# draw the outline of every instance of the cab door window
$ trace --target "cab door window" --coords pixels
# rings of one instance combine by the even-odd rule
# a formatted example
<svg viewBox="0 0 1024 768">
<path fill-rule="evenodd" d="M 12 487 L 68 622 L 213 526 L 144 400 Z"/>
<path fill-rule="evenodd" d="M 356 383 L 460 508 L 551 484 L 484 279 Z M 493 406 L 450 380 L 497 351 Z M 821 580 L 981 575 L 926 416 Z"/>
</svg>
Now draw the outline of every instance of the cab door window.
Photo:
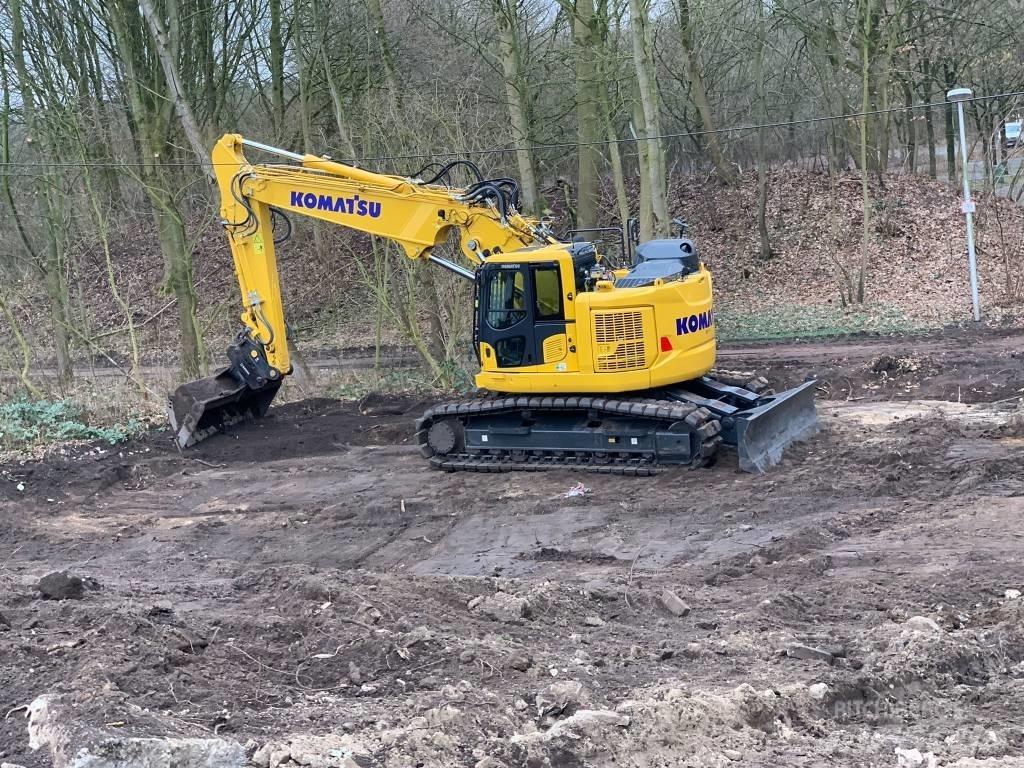
<svg viewBox="0 0 1024 768">
<path fill-rule="evenodd" d="M 508 329 L 525 319 L 527 314 L 525 275 L 523 269 L 498 269 L 491 274 L 488 287 L 487 322 L 490 327 L 496 330 Z"/>
<path fill-rule="evenodd" d="M 538 321 L 554 321 L 563 319 L 561 287 L 559 271 L 557 265 L 533 267 L 534 292 L 536 309 L 536 317 Z"/>
</svg>

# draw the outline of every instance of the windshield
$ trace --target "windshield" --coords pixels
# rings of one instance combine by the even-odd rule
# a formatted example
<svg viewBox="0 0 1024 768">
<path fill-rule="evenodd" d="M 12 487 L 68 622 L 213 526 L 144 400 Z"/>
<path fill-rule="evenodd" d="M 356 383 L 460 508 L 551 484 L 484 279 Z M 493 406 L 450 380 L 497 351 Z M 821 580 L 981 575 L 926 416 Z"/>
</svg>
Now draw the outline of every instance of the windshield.
<svg viewBox="0 0 1024 768">
<path fill-rule="evenodd" d="M 1022 123 L 1020 120 L 1015 122 L 1010 122 L 1006 123 L 1005 128 L 1006 136 L 1013 138 L 1019 137 L 1021 133 Z"/>
</svg>

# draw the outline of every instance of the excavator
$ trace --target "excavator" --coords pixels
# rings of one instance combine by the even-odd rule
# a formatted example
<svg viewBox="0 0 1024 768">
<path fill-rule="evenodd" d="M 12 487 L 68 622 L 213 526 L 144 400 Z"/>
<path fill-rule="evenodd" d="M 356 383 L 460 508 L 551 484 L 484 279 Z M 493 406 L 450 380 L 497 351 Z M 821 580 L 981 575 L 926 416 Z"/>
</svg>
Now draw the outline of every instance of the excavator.
<svg viewBox="0 0 1024 768">
<path fill-rule="evenodd" d="M 292 366 L 274 242 L 274 222 L 282 216 L 299 215 L 395 241 L 410 259 L 426 260 L 473 283 L 473 348 L 479 364 L 476 396 L 431 407 L 415 422 L 415 438 L 422 456 L 439 470 L 495 472 L 573 468 L 627 475 L 650 475 L 672 466 L 702 467 L 712 463 L 722 445 L 736 450 L 740 469 L 760 473 L 779 461 L 786 447 L 815 431 L 814 381 L 774 394 L 760 377 L 748 383 L 710 376 L 716 360 L 716 330 L 711 277 L 692 241 L 684 237 L 656 239 L 636 244 L 631 265 L 615 268 L 586 237 L 557 238 L 546 222 L 520 214 L 517 182 L 508 178 L 487 178 L 469 160 L 453 160 L 432 175 L 422 172 L 412 177 L 381 174 L 311 154 L 299 154 L 229 134 L 220 139 L 211 154 L 221 198 L 220 216 L 228 238 L 242 296 L 241 330 L 227 349 L 228 365 L 214 375 L 179 386 L 171 395 L 167 415 L 181 449 L 243 420 L 263 417 Z M 434 252 L 455 232 L 467 266 Z M 246 148 L 284 160 L 254 165 L 245 158 Z M 467 186 L 454 187 L 449 179 L 456 168 L 476 179 Z"/>
</svg>

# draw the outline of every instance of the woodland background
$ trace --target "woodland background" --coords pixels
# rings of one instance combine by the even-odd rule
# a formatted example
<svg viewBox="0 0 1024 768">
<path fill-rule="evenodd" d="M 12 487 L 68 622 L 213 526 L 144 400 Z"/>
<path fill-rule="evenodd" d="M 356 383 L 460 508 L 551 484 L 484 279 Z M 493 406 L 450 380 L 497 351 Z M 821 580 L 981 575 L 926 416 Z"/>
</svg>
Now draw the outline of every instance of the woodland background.
<svg viewBox="0 0 1024 768">
<path fill-rule="evenodd" d="M 683 217 L 714 274 L 721 335 L 729 338 L 908 330 L 965 322 L 969 312 L 954 116 L 943 95 L 951 86 L 970 86 L 981 99 L 968 103 L 969 168 L 979 201 L 978 232 L 986 321 L 1015 322 L 1021 304 L 1024 221 L 1018 202 L 1024 189 L 1018 150 L 1003 147 L 1003 123 L 1019 115 L 1024 87 L 1023 3 L 1010 0 L 32 0 L 9 0 L 0 11 L 0 334 L 0 395 L 62 398 L 81 389 L 114 391 L 96 369 L 113 367 L 126 391 L 162 408 L 162 388 L 216 366 L 238 325 L 237 287 L 205 167 L 211 144 L 225 132 L 402 175 L 461 154 L 475 160 L 489 175 L 519 178 L 527 213 L 554 216 L 556 229 L 613 225 L 638 216 L 644 237 L 667 233 L 672 217 Z M 365 346 L 380 362 L 391 347 L 416 349 L 428 384 L 442 389 L 463 382 L 471 313 L 465 286 L 368 238 L 293 218 L 294 236 L 280 251 L 287 314 L 296 345 L 312 356 Z"/>
</svg>

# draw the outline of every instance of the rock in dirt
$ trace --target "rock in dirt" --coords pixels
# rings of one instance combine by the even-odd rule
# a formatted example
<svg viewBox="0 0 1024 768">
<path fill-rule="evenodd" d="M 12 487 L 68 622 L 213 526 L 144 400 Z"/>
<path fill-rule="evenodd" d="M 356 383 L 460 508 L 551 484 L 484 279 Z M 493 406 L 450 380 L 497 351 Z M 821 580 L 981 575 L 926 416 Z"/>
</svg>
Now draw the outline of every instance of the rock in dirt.
<svg viewBox="0 0 1024 768">
<path fill-rule="evenodd" d="M 125 737 L 114 731 L 87 726 L 76 720 L 77 713 L 73 707 L 65 704 L 60 696 L 47 694 L 37 698 L 29 706 L 29 746 L 34 750 L 49 747 L 54 768 L 167 768 L 242 768 L 247 762 L 245 748 L 236 742 L 219 738 Z"/>
<path fill-rule="evenodd" d="M 707 575 L 704 580 L 707 585 L 712 586 L 718 586 L 730 580 L 744 575 L 744 571 L 740 568 L 733 566 L 728 566 Z"/>
<path fill-rule="evenodd" d="M 808 686 L 808 692 L 811 698 L 817 701 L 822 701 L 827 696 L 829 689 L 827 684 L 823 683 L 816 683 Z"/>
<path fill-rule="evenodd" d="M 607 581 L 596 579 L 584 583 L 582 589 L 584 595 L 593 600 L 610 602 L 618 600 L 624 591 L 619 586 Z"/>
<path fill-rule="evenodd" d="M 358 401 L 358 408 L 360 413 L 365 416 L 399 415 L 403 415 L 410 410 L 409 404 L 403 400 L 398 400 L 387 394 L 375 392 L 370 392 Z"/>
<path fill-rule="evenodd" d="M 311 600 L 322 601 L 331 600 L 332 592 L 331 586 L 324 577 L 316 575 L 307 575 L 298 580 L 295 586 L 295 590 L 302 596 Z"/>
<path fill-rule="evenodd" d="M 919 632 L 930 634 L 942 634 L 944 630 L 933 620 L 924 616 L 913 616 L 905 621 L 906 626 Z"/>
<path fill-rule="evenodd" d="M 10 629 L 12 625 L 5 615 L 2 613 L 0 613 L 0 630 Z"/>
<path fill-rule="evenodd" d="M 441 689 L 440 693 L 446 703 L 458 703 L 465 700 L 465 693 L 458 687 L 450 684 L 446 684 Z"/>
<path fill-rule="evenodd" d="M 581 709 L 570 716 L 557 721 L 548 730 L 537 730 L 512 736 L 510 740 L 511 744 L 521 744 L 526 745 L 546 742 L 565 737 L 577 740 L 583 736 L 597 737 L 601 731 L 609 727 L 625 728 L 629 726 L 631 721 L 629 716 L 609 710 L 589 710 Z"/>
<path fill-rule="evenodd" d="M 895 751 L 897 758 L 899 768 L 934 768 L 937 764 L 937 759 L 932 752 L 921 753 L 917 748 L 909 749 L 905 749 L 897 747 Z"/>
<path fill-rule="evenodd" d="M 835 659 L 847 659 L 847 650 L 845 646 L 836 644 L 823 646 L 823 649 L 828 651 Z"/>
<path fill-rule="evenodd" d="M 294 735 L 267 743 L 252 756 L 251 762 L 261 768 L 278 768 L 278 766 L 305 766 L 309 768 L 357 768 L 369 762 L 365 748 L 349 734 L 338 735 L 332 734 L 327 736 L 307 735 Z"/>
<path fill-rule="evenodd" d="M 269 768 L 271 755 L 275 745 L 268 743 L 256 750 L 250 759 L 250 762 L 260 768 Z"/>
<path fill-rule="evenodd" d="M 683 617 L 688 615 L 691 609 L 676 593 L 668 589 L 664 589 L 660 596 L 660 603 L 671 613 L 677 617 Z"/>
<path fill-rule="evenodd" d="M 831 665 L 834 661 L 834 657 L 829 651 L 799 643 L 792 643 L 786 649 L 786 655 L 792 658 L 796 658 L 814 661 L 819 661 Z"/>
<path fill-rule="evenodd" d="M 176 649 L 184 653 L 193 654 L 198 654 L 209 645 L 208 639 L 197 633 L 184 629 L 176 629 L 174 631 L 174 645 Z"/>
<path fill-rule="evenodd" d="M 475 598 L 467 605 L 472 612 L 500 622 L 507 623 L 519 623 L 530 616 L 531 610 L 529 602 L 525 599 L 502 592 L 498 592 L 492 595 Z"/>
<path fill-rule="evenodd" d="M 692 660 L 700 657 L 703 652 L 703 647 L 700 643 L 694 642 L 689 642 L 683 651 L 684 658 L 685 657 Z"/>
<path fill-rule="evenodd" d="M 584 618 L 583 622 L 585 626 L 592 627 L 600 627 L 605 625 L 605 622 L 599 616 L 595 615 L 589 615 Z"/>
<path fill-rule="evenodd" d="M 529 654 L 523 653 L 516 653 L 509 657 L 506 663 L 507 667 L 514 670 L 525 672 L 532 666 L 533 662 L 532 658 Z"/>
<path fill-rule="evenodd" d="M 474 650 L 470 649 L 466 649 L 459 654 L 459 659 L 460 663 L 466 664 L 471 663 L 475 660 L 476 654 Z"/>
<path fill-rule="evenodd" d="M 578 681 L 567 680 L 553 683 L 536 695 L 535 702 L 539 716 L 557 716 L 563 714 L 570 714 L 578 708 L 585 698 L 584 686 Z"/>
<path fill-rule="evenodd" d="M 37 588 L 44 599 L 63 600 L 76 600 L 83 599 L 87 582 L 77 575 L 70 574 L 67 570 L 48 574 L 40 579 L 37 584 Z"/>
</svg>

